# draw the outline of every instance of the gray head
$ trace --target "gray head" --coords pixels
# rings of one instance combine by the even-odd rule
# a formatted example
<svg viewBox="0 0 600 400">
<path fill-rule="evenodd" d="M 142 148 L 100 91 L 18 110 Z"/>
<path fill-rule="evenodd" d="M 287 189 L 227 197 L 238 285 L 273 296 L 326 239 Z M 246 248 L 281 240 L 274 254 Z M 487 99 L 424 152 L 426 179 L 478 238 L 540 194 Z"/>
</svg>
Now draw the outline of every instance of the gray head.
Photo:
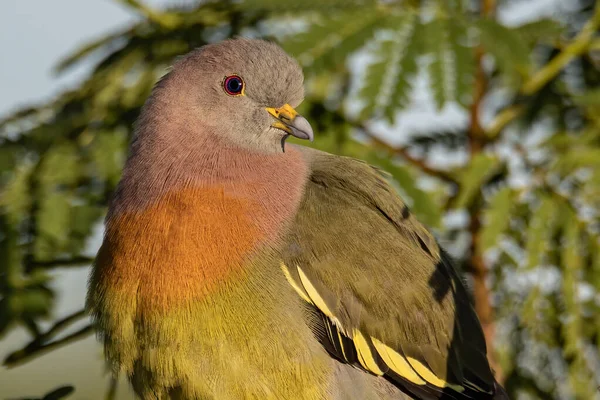
<svg viewBox="0 0 600 400">
<path fill-rule="evenodd" d="M 160 114 L 162 119 L 167 119 L 180 126 L 195 129 L 185 129 L 189 134 L 198 135 L 195 140 L 202 142 L 210 136 L 228 144 L 260 152 L 281 152 L 285 140 L 289 135 L 312 140 L 313 132 L 308 122 L 293 109 L 303 101 L 303 75 L 300 66 L 277 45 L 262 40 L 239 38 L 205 46 L 193 51 L 176 62 L 172 70 L 156 87 L 144 113 L 149 114 Z M 153 104 L 159 105 L 154 109 Z M 147 115 L 141 119 L 148 119 Z"/>
</svg>

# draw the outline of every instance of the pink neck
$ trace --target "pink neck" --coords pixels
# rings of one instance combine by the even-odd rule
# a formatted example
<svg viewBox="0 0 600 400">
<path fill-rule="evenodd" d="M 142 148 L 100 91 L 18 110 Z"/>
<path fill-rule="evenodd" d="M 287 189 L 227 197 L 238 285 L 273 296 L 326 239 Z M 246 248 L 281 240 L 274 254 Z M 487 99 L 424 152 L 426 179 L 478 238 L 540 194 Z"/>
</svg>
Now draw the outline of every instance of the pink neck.
<svg viewBox="0 0 600 400">
<path fill-rule="evenodd" d="M 189 131 L 186 135 L 183 129 L 178 131 L 179 135 L 172 137 L 161 136 L 157 131 L 143 133 L 149 136 L 132 144 L 131 153 L 124 170 L 123 177 L 111 206 L 109 216 L 132 211 L 139 211 L 162 200 L 167 194 L 183 190 L 222 189 L 224 196 L 248 202 L 256 205 L 249 216 L 265 234 L 272 233 L 295 214 L 302 195 L 308 169 L 302 155 L 290 145 L 285 153 L 263 154 L 225 144 L 208 135 L 200 138 Z M 175 132 L 166 130 L 167 135 Z"/>
</svg>

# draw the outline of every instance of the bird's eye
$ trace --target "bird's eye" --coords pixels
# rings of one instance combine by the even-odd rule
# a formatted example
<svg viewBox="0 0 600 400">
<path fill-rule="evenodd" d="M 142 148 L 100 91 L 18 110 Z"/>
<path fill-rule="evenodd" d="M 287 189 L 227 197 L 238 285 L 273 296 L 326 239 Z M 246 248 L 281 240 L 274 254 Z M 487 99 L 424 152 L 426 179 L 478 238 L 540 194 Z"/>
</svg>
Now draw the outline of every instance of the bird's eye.
<svg viewBox="0 0 600 400">
<path fill-rule="evenodd" d="M 236 75 L 232 75 L 225 78 L 223 85 L 225 92 L 230 95 L 235 96 L 243 94 L 244 84 L 242 78 Z"/>
</svg>

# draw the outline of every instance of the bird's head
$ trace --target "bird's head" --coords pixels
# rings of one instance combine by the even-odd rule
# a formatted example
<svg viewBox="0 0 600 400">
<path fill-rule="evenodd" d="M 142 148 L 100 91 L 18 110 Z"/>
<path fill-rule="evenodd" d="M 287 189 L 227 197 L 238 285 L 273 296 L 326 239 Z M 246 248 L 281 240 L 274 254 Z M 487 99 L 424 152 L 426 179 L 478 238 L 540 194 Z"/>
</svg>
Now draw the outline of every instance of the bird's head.
<svg viewBox="0 0 600 400">
<path fill-rule="evenodd" d="M 303 74 L 299 64 L 275 44 L 261 40 L 239 38 L 205 46 L 194 51 L 180 59 L 166 78 L 157 85 L 155 92 L 164 91 L 169 99 L 166 106 L 181 108 L 180 112 L 171 118 L 199 122 L 203 128 L 198 130 L 197 135 L 214 135 L 230 144 L 259 152 L 285 152 L 285 140 L 290 136 L 313 141 L 313 132 L 309 122 L 294 110 L 303 101 Z"/>
</svg>

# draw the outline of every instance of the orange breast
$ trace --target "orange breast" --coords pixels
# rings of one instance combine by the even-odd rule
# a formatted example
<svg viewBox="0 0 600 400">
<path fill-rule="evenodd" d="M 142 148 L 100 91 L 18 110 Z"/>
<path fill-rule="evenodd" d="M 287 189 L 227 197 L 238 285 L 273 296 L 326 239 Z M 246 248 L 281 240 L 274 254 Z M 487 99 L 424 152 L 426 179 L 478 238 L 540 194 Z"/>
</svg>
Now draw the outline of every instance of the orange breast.
<svg viewBox="0 0 600 400">
<path fill-rule="evenodd" d="M 108 221 L 105 239 L 97 257 L 97 270 L 103 285 L 119 292 L 119 297 L 137 299 L 139 312 L 147 307 L 157 312 L 204 296 L 242 267 L 244 260 L 264 237 L 256 221 L 252 217 L 253 213 L 261 214 L 260 206 L 250 201 L 226 196 L 222 187 L 211 187 L 199 189 L 179 189 L 166 194 L 157 202 L 141 211 L 124 213 L 113 217 Z"/>
</svg>

